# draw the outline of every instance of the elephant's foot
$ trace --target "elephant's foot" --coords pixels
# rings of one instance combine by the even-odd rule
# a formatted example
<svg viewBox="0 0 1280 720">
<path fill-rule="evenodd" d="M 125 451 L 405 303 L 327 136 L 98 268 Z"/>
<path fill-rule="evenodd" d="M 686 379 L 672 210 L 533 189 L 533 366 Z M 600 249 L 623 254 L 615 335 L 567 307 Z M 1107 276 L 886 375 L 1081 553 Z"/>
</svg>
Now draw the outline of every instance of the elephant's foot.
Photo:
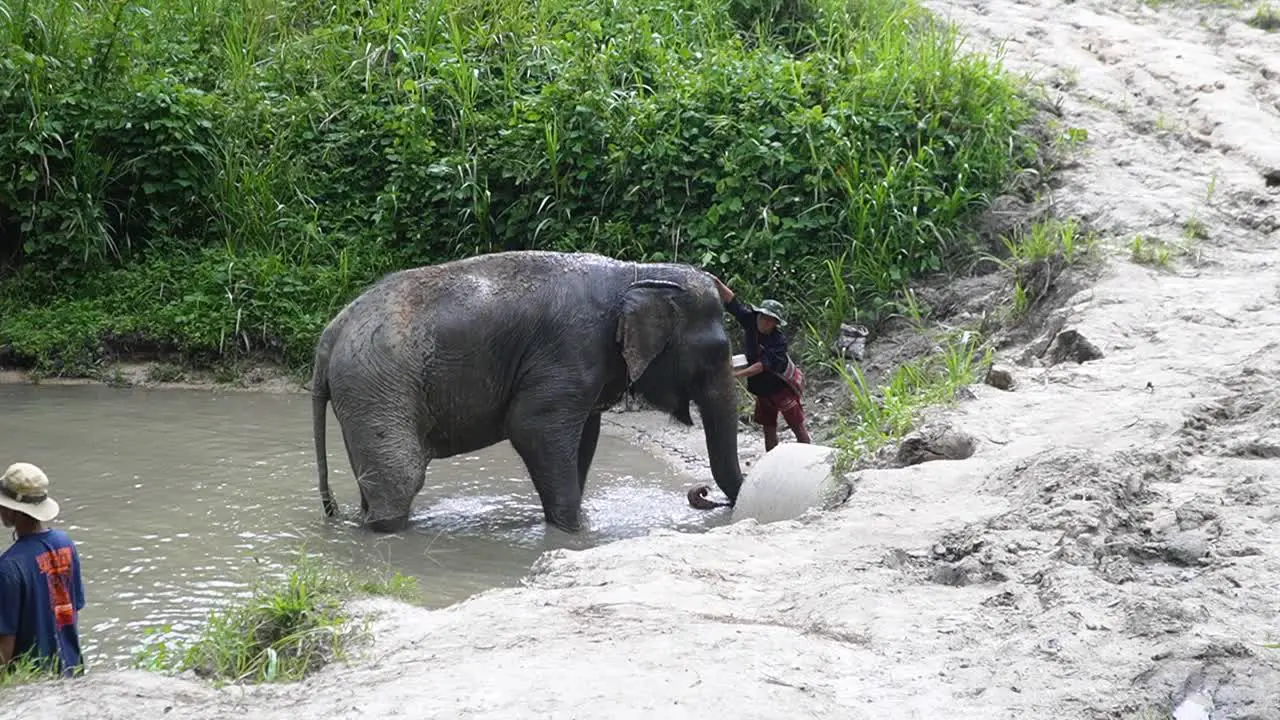
<svg viewBox="0 0 1280 720">
<path fill-rule="evenodd" d="M 545 515 L 547 523 L 566 533 L 575 534 L 581 531 L 581 524 L 578 512 L 557 512 L 547 511 Z"/>
<path fill-rule="evenodd" d="M 375 520 L 367 522 L 367 527 L 372 531 L 378 533 L 392 533 L 401 531 L 407 528 L 409 524 L 409 516 L 405 515 L 397 517 Z"/>
</svg>

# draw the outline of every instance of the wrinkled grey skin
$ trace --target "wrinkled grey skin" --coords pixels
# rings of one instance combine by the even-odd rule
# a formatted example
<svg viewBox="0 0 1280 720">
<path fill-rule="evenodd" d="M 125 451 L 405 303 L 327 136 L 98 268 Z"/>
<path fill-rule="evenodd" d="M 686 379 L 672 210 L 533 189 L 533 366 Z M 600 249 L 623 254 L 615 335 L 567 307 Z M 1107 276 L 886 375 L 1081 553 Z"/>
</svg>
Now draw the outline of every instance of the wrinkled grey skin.
<svg viewBox="0 0 1280 720">
<path fill-rule="evenodd" d="M 691 427 L 690 403 L 699 407 L 714 481 L 733 503 L 743 480 L 738 460 L 736 402 L 722 305 L 712 278 L 698 269 L 682 264 L 633 264 L 591 254 L 515 250 L 391 273 L 350 303 L 326 326 L 317 345 L 312 383 L 314 432 L 321 498 L 328 517 L 337 511 L 328 488 L 325 438 L 326 402 L 332 401 L 360 492 L 363 522 L 375 532 L 392 532 L 406 527 L 413 500 L 423 487 L 428 462 L 509 440 L 527 467 L 549 524 L 568 532 L 580 531 L 581 498 L 600 432 L 601 412 L 621 401 L 628 386 L 654 406 Z"/>
</svg>

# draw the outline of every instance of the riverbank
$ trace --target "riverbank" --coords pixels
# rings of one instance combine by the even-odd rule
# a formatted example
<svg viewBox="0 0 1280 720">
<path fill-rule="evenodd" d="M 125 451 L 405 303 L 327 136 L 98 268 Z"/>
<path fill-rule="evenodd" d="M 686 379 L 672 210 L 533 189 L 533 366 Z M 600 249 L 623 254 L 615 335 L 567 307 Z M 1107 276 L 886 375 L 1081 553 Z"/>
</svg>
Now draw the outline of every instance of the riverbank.
<svg viewBox="0 0 1280 720">
<path fill-rule="evenodd" d="M 445 610 L 431 612 L 380 600 L 361 603 L 376 641 L 359 658 L 293 685 L 213 690 L 202 683 L 139 672 L 106 673 L 59 685 L 12 690 L 0 714 L 16 718 L 228 717 L 321 719 L 406 712 L 439 718 L 705 718 L 710 709 L 742 718 L 921 717 L 1150 720 L 1199 703 L 1211 709 L 1190 717 L 1280 718 L 1280 652 L 1263 645 L 1276 639 L 1275 589 L 1280 586 L 1280 449 L 1276 444 L 1280 376 L 1277 190 L 1267 173 L 1280 166 L 1276 77 L 1280 77 L 1280 36 L 1248 25 L 1254 8 L 1079 2 L 960 0 L 934 7 L 959 21 L 977 42 L 1006 44 L 1007 64 L 1048 76 L 1060 90 L 1063 123 L 1089 131 L 1088 149 L 1053 192 L 1060 215 L 1085 217 L 1102 235 L 1112 262 L 1097 283 L 1080 289 L 1038 328 L 1072 331 L 1098 351 L 1088 362 L 1056 361 L 1036 333 L 999 351 L 1015 382 L 1009 392 L 977 384 L 972 399 L 935 415 L 980 439 L 970 459 L 860 472 L 852 499 L 836 511 L 767 527 L 745 522 L 694 536 L 662 532 L 581 552 L 552 552 L 536 565 L 525 588 L 489 592 Z M 697 457 L 699 432 L 664 427 L 656 442 Z"/>
</svg>

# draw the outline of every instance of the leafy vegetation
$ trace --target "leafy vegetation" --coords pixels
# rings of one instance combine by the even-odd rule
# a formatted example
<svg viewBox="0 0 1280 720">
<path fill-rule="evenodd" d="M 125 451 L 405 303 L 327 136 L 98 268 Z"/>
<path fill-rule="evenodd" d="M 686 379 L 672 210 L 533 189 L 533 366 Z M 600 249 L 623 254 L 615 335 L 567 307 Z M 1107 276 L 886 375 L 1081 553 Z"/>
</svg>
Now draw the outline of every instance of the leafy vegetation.
<svg viewBox="0 0 1280 720">
<path fill-rule="evenodd" d="M 232 682 L 269 682 L 298 680 L 341 655 L 353 628 L 343 610 L 344 600 L 354 593 L 390 596 L 409 601 L 419 594 L 416 579 L 395 573 L 388 578 L 357 579 L 305 557 L 274 582 L 261 582 L 248 599 L 213 614 L 201 635 L 183 648 L 162 637 L 147 644 L 135 660 L 138 666 L 152 670 L 184 671 L 190 669 L 203 677 Z"/>
<path fill-rule="evenodd" d="M 1268 4 L 1264 3 L 1256 9 L 1254 15 L 1247 20 L 1248 24 L 1258 29 L 1268 31 L 1276 31 L 1280 30 L 1280 11 Z"/>
<path fill-rule="evenodd" d="M 1063 269 L 1096 257 L 1097 239 L 1093 233 L 1082 230 L 1079 219 L 1067 218 L 1034 223 L 1026 230 L 1001 239 L 1009 257 L 1003 260 L 992 258 L 1012 273 L 1013 281 L 1008 311 L 1013 321 L 1021 318 L 1039 301 L 1045 297 Z"/>
<path fill-rule="evenodd" d="M 634 260 L 680 260 L 700 264 L 748 294 L 760 286 L 804 309 L 827 302 L 826 260 L 837 259 L 848 302 L 870 304 L 965 248 L 964 224 L 1037 150 L 1020 129 L 1032 113 L 996 60 L 963 52 L 957 32 L 910 2 L 891 0 L 392 0 L 374 4 L 344 0 L 0 0 L 0 237 L 0 358 L 56 374 L 85 374 L 109 347 L 157 345 L 204 364 L 253 352 L 304 365 L 323 322 L 367 284 L 389 270 L 505 248 L 590 250 Z"/>
<path fill-rule="evenodd" d="M 903 437 L 914 428 L 920 411 L 925 407 L 949 404 L 955 400 L 961 389 L 978 381 L 981 373 L 990 363 L 992 352 L 989 348 L 980 349 L 979 336 L 970 332 L 962 332 L 958 336 L 940 339 L 939 350 L 897 367 L 881 387 L 872 388 L 860 367 L 835 365 L 850 393 L 852 404 L 851 411 L 839 419 L 833 443 L 845 460 L 868 455 L 890 443 Z"/>
</svg>

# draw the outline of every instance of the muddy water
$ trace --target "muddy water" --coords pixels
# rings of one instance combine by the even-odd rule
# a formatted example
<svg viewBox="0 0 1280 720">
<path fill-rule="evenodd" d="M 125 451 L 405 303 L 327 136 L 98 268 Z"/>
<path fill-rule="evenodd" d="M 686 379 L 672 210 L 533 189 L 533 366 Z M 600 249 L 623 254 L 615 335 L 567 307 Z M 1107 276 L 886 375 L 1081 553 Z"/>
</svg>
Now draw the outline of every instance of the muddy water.
<svg viewBox="0 0 1280 720">
<path fill-rule="evenodd" d="M 308 396 L 70 386 L 0 385 L 0 466 L 21 459 L 44 467 L 64 511 L 55 524 L 69 532 L 81 550 L 87 599 L 80 626 L 88 661 L 97 666 L 125 664 L 139 647 L 146 629 L 166 626 L 189 637 L 215 606 L 246 591 L 252 581 L 296 558 L 299 549 L 319 553 L 359 572 L 405 573 L 419 578 L 425 605 L 439 608 L 491 587 L 515 585 L 542 551 L 560 547 L 578 548 L 667 527 L 694 530 L 723 521 L 718 515 L 689 509 L 683 493 L 690 481 L 619 438 L 602 435 L 584 501 L 585 531 L 575 538 L 547 527 L 523 465 L 506 442 L 475 455 L 432 462 L 423 492 L 416 500 L 411 530 L 392 536 L 373 535 L 348 520 L 325 521 L 317 493 Z M 335 420 L 329 415 L 330 484 L 348 517 L 358 508 L 358 498 Z"/>
</svg>

